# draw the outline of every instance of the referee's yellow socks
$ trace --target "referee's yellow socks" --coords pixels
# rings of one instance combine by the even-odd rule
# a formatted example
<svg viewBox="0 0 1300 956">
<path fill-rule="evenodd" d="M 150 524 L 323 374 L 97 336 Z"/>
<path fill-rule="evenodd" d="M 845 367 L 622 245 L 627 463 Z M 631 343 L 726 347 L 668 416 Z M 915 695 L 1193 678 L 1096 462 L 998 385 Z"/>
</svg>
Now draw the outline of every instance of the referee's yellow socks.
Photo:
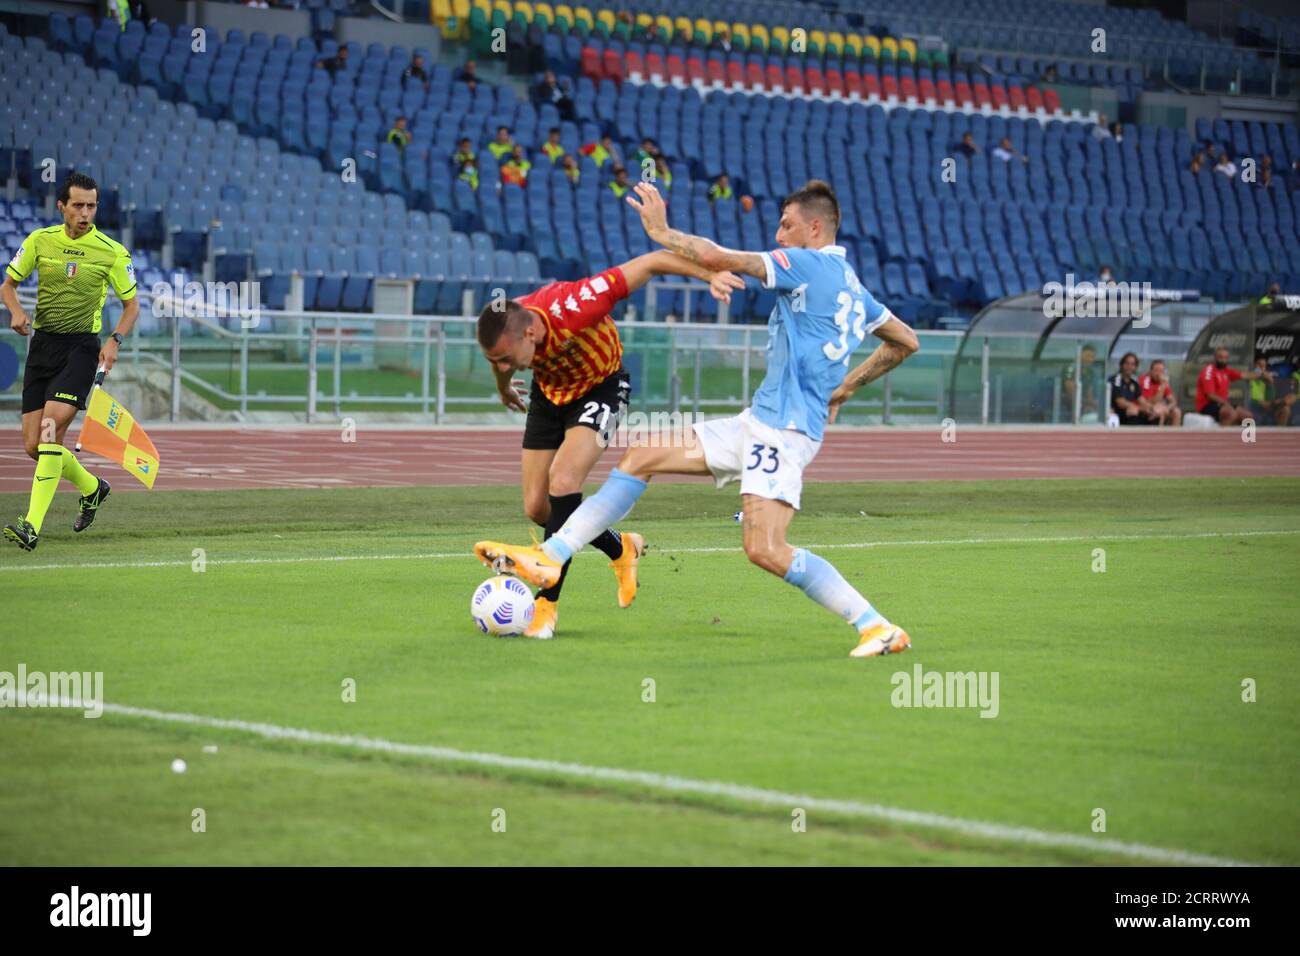
<svg viewBox="0 0 1300 956">
<path fill-rule="evenodd" d="M 98 488 L 98 479 L 85 469 L 73 453 L 65 448 L 62 457 L 62 477 L 73 483 L 77 488 L 82 496 L 92 495 Z"/>
<path fill-rule="evenodd" d="M 30 501 L 26 519 L 34 528 L 39 533 L 63 472 L 63 459 L 65 450 L 61 444 L 40 444 L 39 448 Z"/>
<path fill-rule="evenodd" d="M 31 497 L 26 519 L 32 526 L 39 533 L 61 477 L 69 480 L 75 485 L 83 496 L 92 494 L 98 488 L 98 480 L 85 469 L 72 453 L 58 443 L 39 444 L 37 462 L 33 481 Z"/>
</svg>

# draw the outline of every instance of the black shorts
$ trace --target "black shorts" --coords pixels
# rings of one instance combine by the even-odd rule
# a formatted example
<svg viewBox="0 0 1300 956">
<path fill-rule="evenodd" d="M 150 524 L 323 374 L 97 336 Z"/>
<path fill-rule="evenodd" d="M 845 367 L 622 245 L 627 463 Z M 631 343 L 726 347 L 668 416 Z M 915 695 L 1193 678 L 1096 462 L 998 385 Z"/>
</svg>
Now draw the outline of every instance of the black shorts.
<svg viewBox="0 0 1300 956">
<path fill-rule="evenodd" d="M 522 447 L 527 450 L 554 450 L 560 447 L 568 430 L 576 426 L 587 427 L 608 438 L 615 430 L 626 409 L 630 396 L 630 375 L 624 368 L 620 369 L 575 400 L 562 405 L 556 405 L 544 396 L 534 378 L 531 390 Z"/>
<path fill-rule="evenodd" d="M 66 402 L 84 410 L 96 374 L 101 346 L 98 336 L 92 333 L 73 333 L 65 334 L 49 333 L 37 330 L 33 334 L 25 364 L 22 405 L 23 413 L 42 410 L 48 401 Z"/>
<path fill-rule="evenodd" d="M 1217 422 L 1219 418 L 1221 410 L 1221 406 L 1218 402 L 1209 401 L 1201 410 L 1199 413 L 1210 417 Z"/>
</svg>

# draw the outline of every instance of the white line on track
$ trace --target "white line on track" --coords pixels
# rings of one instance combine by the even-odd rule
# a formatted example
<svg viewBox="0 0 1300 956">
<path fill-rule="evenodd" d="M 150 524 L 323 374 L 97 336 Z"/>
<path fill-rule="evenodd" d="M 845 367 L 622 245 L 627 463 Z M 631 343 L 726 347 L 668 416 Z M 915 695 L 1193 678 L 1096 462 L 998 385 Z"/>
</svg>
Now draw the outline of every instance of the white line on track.
<svg viewBox="0 0 1300 956">
<path fill-rule="evenodd" d="M 270 739 L 423 758 L 429 761 L 532 771 L 551 776 L 636 785 L 664 793 L 691 794 L 726 798 L 753 805 L 790 809 L 795 807 L 896 824 L 925 827 L 959 834 L 1026 845 L 1109 853 L 1154 863 L 1194 866 L 1247 866 L 1251 863 L 1143 844 L 973 820 L 858 801 L 795 794 L 718 781 L 709 781 L 656 773 L 390 741 L 380 738 L 333 734 L 270 724 L 106 703 L 103 712 L 127 717 L 247 733 Z M 59 706 L 82 708 L 82 703 L 60 697 Z"/>
<path fill-rule="evenodd" d="M 1186 533 L 1103 534 L 1027 537 L 1002 537 L 947 539 L 924 539 L 799 545 L 810 550 L 835 550 L 909 546 L 959 546 L 1013 544 L 1049 544 L 1075 542 L 1110 541 L 1183 540 L 1297 535 L 1300 529 L 1262 530 Z M 466 551 L 403 554 L 336 555 L 254 558 L 206 559 L 206 566 L 294 564 L 357 561 L 433 560 L 464 558 L 473 559 L 472 552 Z M 43 564 L 39 565 L 2 565 L 0 572 L 31 572 L 47 570 L 123 569 L 188 566 L 192 560 L 163 561 Z M 658 548 L 650 544 L 651 553 L 685 554 L 742 553 L 741 547 Z"/>
</svg>

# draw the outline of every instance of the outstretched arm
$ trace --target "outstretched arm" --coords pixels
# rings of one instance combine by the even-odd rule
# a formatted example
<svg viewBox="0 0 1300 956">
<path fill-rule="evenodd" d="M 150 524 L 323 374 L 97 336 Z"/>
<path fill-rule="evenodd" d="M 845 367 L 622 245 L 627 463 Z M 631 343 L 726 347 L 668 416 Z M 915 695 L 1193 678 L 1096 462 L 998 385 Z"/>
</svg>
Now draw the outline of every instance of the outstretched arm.
<svg viewBox="0 0 1300 956">
<path fill-rule="evenodd" d="M 919 350 L 919 341 L 911 328 L 896 318 L 891 318 L 873 332 L 883 341 L 864 362 L 849 372 L 833 393 L 829 402 L 828 423 L 833 423 L 842 404 L 851 398 L 857 389 L 879 378 Z"/>
<path fill-rule="evenodd" d="M 684 259 L 702 266 L 711 271 L 726 271 L 752 276 L 764 282 L 767 277 L 766 266 L 761 254 L 727 249 L 705 238 L 684 233 L 668 226 L 666 206 L 660 193 L 653 185 L 638 182 L 633 188 L 635 195 L 626 196 L 626 200 L 639 214 L 648 236 L 654 241 Z"/>
<path fill-rule="evenodd" d="M 678 275 L 696 278 L 709 283 L 711 292 L 718 300 L 730 302 L 731 291 L 744 288 L 744 280 L 730 272 L 714 270 L 665 250 L 656 250 L 628 261 L 619 266 L 628 287 L 629 294 L 641 288 L 652 278 L 659 275 Z"/>
</svg>

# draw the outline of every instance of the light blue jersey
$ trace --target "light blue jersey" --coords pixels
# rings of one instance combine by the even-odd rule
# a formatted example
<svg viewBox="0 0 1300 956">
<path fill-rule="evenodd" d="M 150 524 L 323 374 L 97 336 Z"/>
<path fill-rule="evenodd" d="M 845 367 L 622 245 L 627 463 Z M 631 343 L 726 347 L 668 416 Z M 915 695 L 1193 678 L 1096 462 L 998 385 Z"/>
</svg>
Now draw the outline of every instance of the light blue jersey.
<svg viewBox="0 0 1300 956">
<path fill-rule="evenodd" d="M 768 270 L 764 287 L 780 291 L 769 321 L 766 376 L 753 397 L 751 408 L 756 419 L 775 428 L 796 430 L 816 441 L 822 440 L 830 396 L 843 381 L 852 355 L 867 335 L 893 317 L 864 287 L 846 259 L 843 247 L 831 245 L 818 249 L 784 248 L 761 254 Z"/>
</svg>

